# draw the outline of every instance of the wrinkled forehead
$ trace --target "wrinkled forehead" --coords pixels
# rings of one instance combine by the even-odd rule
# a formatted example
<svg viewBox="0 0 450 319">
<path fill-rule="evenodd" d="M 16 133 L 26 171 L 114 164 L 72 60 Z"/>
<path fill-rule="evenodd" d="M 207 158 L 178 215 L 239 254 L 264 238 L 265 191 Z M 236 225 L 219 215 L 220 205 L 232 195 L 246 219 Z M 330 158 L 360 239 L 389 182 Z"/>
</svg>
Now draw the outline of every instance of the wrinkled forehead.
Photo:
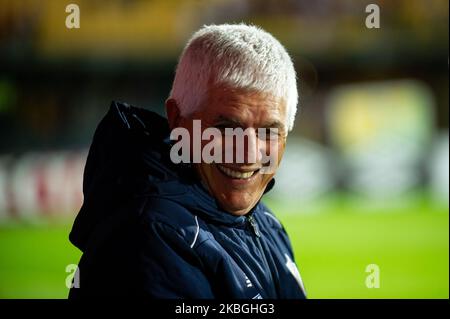
<svg viewBox="0 0 450 319">
<path fill-rule="evenodd" d="M 203 102 L 196 113 L 201 116 L 210 121 L 215 121 L 220 120 L 226 122 L 226 120 L 236 124 L 235 126 L 250 127 L 277 127 L 286 130 L 286 103 L 285 99 L 276 97 L 272 94 L 249 89 L 234 88 L 230 86 L 223 85 L 213 87 L 209 89 Z"/>
</svg>

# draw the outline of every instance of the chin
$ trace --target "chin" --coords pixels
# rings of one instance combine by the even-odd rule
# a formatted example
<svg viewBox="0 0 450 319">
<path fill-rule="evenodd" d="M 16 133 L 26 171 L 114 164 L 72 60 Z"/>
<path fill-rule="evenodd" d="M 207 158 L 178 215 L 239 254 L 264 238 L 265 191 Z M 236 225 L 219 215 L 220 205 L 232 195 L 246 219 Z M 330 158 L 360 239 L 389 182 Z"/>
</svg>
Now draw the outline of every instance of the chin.
<svg viewBox="0 0 450 319">
<path fill-rule="evenodd" d="M 250 211 L 253 207 L 256 204 L 257 200 L 246 198 L 241 195 L 243 194 L 239 192 L 238 194 L 226 194 L 224 200 L 220 203 L 223 209 L 230 213 L 234 215 L 240 216 L 244 215 Z"/>
<path fill-rule="evenodd" d="M 264 181 L 261 174 L 256 174 L 252 177 L 245 179 L 229 178 L 214 165 L 209 164 L 199 167 L 200 174 L 208 186 L 211 195 L 216 198 L 221 208 L 233 215 L 242 216 L 249 212 L 256 204 L 262 195 L 261 187 L 260 186 Z"/>
</svg>

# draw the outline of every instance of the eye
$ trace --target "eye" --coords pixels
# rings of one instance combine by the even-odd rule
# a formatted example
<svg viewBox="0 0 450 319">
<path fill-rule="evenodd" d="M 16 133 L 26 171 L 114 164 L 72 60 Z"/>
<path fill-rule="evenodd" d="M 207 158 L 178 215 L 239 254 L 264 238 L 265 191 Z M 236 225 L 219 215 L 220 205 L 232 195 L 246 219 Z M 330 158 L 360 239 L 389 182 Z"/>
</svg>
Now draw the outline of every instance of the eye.
<svg viewBox="0 0 450 319">
<path fill-rule="evenodd" d="M 269 137 L 268 139 L 271 140 L 278 140 L 280 137 L 281 136 L 279 132 L 274 132 L 270 131 L 269 135 L 268 133 Z"/>
<path fill-rule="evenodd" d="M 225 129 L 225 125 L 223 124 L 215 124 L 217 125 L 213 125 L 213 127 L 219 129 L 220 130 L 224 130 Z"/>
<path fill-rule="evenodd" d="M 217 125 L 213 125 L 213 127 L 221 131 L 221 133 L 224 133 L 226 128 L 229 127 L 228 125 L 224 124 L 215 124 Z"/>
<path fill-rule="evenodd" d="M 259 128 L 257 132 L 258 136 L 259 139 L 269 141 L 275 141 L 279 140 L 281 136 L 281 131 L 276 128 Z"/>
<path fill-rule="evenodd" d="M 214 126 L 214 127 L 221 128 L 233 128 L 239 126 L 236 123 L 228 121 L 219 121 L 221 122 L 217 122 Z"/>
</svg>

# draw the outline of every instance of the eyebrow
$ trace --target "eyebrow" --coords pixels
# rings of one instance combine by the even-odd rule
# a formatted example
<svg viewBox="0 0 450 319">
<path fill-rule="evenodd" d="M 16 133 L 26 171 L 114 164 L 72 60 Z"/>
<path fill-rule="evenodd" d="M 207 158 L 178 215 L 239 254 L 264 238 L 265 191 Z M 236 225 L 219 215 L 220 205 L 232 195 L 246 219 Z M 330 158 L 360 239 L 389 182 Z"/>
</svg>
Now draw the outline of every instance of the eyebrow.
<svg viewBox="0 0 450 319">
<path fill-rule="evenodd" d="M 222 115 L 221 115 L 216 118 L 214 122 L 216 123 L 215 125 L 225 126 L 236 127 L 245 127 L 245 126 L 240 120 L 232 118 L 229 118 Z M 264 123 L 259 127 L 266 128 L 276 128 L 280 130 L 284 130 L 285 128 L 284 123 L 281 122 L 277 120 L 276 120 Z"/>
<path fill-rule="evenodd" d="M 236 127 L 242 127 L 244 126 L 242 122 L 236 119 L 226 117 L 222 115 L 220 115 L 215 119 L 214 123 L 216 123 L 215 125 L 225 126 Z"/>
</svg>

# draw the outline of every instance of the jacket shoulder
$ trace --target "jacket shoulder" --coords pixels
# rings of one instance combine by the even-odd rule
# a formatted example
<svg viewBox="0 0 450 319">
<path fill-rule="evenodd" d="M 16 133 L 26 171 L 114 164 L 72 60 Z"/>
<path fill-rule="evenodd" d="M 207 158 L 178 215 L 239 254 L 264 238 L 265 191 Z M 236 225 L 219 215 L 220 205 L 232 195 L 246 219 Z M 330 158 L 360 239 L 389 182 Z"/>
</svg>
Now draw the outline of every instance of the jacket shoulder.
<svg viewBox="0 0 450 319">
<path fill-rule="evenodd" d="M 155 196 L 148 196 L 146 203 L 140 217 L 141 223 L 149 225 L 154 225 L 156 224 L 171 232 L 175 232 L 181 236 L 189 244 L 196 241 L 200 227 L 200 222 L 197 216 L 182 205 L 172 200 L 163 197 Z"/>
<path fill-rule="evenodd" d="M 284 228 L 282 224 L 275 215 L 264 203 L 260 202 L 257 210 L 257 214 L 259 215 L 261 220 L 266 224 L 272 228 L 280 231 L 284 231 Z"/>
</svg>

